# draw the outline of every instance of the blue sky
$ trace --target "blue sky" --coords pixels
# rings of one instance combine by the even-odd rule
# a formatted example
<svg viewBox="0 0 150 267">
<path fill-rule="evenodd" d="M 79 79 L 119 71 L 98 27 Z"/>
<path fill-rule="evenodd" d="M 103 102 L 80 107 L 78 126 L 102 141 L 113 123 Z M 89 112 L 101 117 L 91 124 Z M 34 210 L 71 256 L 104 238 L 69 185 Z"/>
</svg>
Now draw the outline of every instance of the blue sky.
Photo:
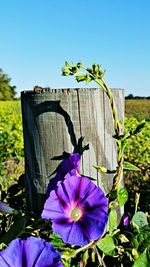
<svg viewBox="0 0 150 267">
<path fill-rule="evenodd" d="M 19 97 L 21 90 L 32 89 L 36 85 L 53 88 L 84 87 L 88 85 L 81 83 L 77 84 L 72 76 L 68 78 L 61 76 L 61 69 L 64 64 L 65 60 L 75 63 L 82 61 L 85 66 L 90 66 L 93 62 L 102 64 L 102 68 L 106 70 L 105 79 L 110 88 L 125 88 L 125 95 L 132 93 L 133 95 L 150 96 L 150 0 L 78 0 L 74 1 L 64 0 L 6 0 L 0 2 L 0 21 L 1 29 L 0 52 L 0 66 L 12 79 L 11 84 L 17 86 L 17 92 Z M 90 87 L 97 87 L 93 82 Z"/>
</svg>

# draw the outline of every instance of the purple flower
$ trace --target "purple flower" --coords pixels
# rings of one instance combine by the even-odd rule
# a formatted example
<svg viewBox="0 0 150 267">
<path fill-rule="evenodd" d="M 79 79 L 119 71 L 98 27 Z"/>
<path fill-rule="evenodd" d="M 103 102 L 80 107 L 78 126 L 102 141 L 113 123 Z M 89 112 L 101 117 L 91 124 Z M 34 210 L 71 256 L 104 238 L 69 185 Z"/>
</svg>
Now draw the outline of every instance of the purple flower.
<svg viewBox="0 0 150 267">
<path fill-rule="evenodd" d="M 128 215 L 124 215 L 123 218 L 123 224 L 124 226 L 128 226 L 129 224 L 129 216 Z"/>
<path fill-rule="evenodd" d="M 84 245 L 88 244 L 90 240 L 97 240 L 103 234 L 108 218 L 108 200 L 105 196 L 101 188 L 98 187 L 91 181 L 86 177 L 81 177 L 81 176 L 66 174 L 64 181 L 58 182 L 55 190 L 51 191 L 49 198 L 46 200 L 42 214 L 42 219 L 52 220 L 52 227 L 54 232 L 58 234 L 62 238 L 64 242 L 71 244 L 78 245 Z"/>
<path fill-rule="evenodd" d="M 51 191 L 55 189 L 56 186 L 58 181 L 62 181 L 67 173 L 71 173 L 69 174 L 74 175 L 77 173 L 80 173 L 80 155 L 77 153 L 73 154 L 70 154 L 69 158 L 63 160 L 60 164 L 57 169 L 57 173 L 55 177 L 51 179 L 48 185 L 47 192 L 47 197 L 48 197 Z"/>
<path fill-rule="evenodd" d="M 1 201 L 0 202 L 0 212 L 3 213 L 13 214 L 14 210 L 15 209 L 13 209 L 6 204 Z"/>
<path fill-rule="evenodd" d="M 60 253 L 56 251 L 52 245 L 44 240 L 40 238 L 32 237 L 30 237 L 25 240 L 18 238 L 14 240 L 10 243 L 8 247 L 0 252 L 0 267 L 53 267 L 63 267 L 63 265 L 60 260 Z"/>
</svg>

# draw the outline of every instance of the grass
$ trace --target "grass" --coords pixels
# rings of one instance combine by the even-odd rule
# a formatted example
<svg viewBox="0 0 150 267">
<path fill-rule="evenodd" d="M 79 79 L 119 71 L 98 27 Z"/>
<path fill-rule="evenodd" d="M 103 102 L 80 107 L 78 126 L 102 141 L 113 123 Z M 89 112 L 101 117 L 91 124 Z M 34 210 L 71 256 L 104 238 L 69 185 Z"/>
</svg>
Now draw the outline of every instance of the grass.
<svg viewBox="0 0 150 267">
<path fill-rule="evenodd" d="M 21 105 L 20 101 L 0 101 L 0 185 L 3 184 L 3 189 L 5 189 L 9 187 L 24 171 L 24 162 L 23 143 L 22 124 Z"/>
<path fill-rule="evenodd" d="M 127 116 L 131 116 L 135 117 L 139 120 L 146 119 L 146 120 L 150 120 L 150 99 L 127 99 L 129 100 L 125 100 L 125 115 Z"/>
</svg>

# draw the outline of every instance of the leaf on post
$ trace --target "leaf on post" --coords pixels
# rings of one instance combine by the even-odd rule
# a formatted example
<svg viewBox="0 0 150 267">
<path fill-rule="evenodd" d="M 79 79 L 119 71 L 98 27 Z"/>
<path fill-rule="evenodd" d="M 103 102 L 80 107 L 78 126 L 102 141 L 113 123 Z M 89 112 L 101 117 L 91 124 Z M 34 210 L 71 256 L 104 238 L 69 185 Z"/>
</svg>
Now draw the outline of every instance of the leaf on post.
<svg viewBox="0 0 150 267">
<path fill-rule="evenodd" d="M 105 173 L 110 173 L 108 174 L 116 173 L 116 170 L 109 170 L 102 166 L 92 166 L 97 169 L 98 172 Z"/>
<path fill-rule="evenodd" d="M 121 188 L 117 191 L 117 195 L 118 201 L 120 206 L 123 206 L 126 202 L 128 199 L 128 193 L 126 189 L 125 188 Z"/>
<path fill-rule="evenodd" d="M 98 172 L 105 173 L 107 173 L 108 170 L 104 167 L 100 166 L 92 166 L 98 170 Z"/>
<path fill-rule="evenodd" d="M 109 230 L 110 234 L 115 228 L 116 230 L 117 220 L 117 213 L 115 209 L 112 209 L 109 214 Z"/>
</svg>

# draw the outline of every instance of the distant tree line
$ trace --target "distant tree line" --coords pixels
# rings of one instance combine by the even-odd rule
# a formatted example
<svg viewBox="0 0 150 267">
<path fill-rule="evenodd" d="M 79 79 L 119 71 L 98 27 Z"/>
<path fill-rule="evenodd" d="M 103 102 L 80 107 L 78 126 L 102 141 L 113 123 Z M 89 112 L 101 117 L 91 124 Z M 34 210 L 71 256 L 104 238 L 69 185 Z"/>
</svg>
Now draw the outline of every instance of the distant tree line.
<svg viewBox="0 0 150 267">
<path fill-rule="evenodd" d="M 124 98 L 127 99 L 150 99 L 150 96 L 146 97 L 142 96 L 134 96 L 133 94 L 129 94 L 129 95 Z"/>
<path fill-rule="evenodd" d="M 10 85 L 11 79 L 6 73 L 5 74 L 1 68 L 0 69 L 0 100 L 10 100 L 14 99 L 14 98 L 16 94 L 16 90 L 15 92 L 16 86 L 12 86 Z"/>
<path fill-rule="evenodd" d="M 16 93 L 15 89 L 16 91 L 16 86 L 12 86 L 10 85 L 11 79 L 6 73 L 5 74 L 3 70 L 2 69 L 1 67 L 0 70 L 0 100 L 11 100 L 15 98 Z M 134 96 L 133 94 L 129 94 L 129 95 L 124 98 L 127 99 L 150 99 L 150 96 L 146 97 L 142 96 Z"/>
</svg>

